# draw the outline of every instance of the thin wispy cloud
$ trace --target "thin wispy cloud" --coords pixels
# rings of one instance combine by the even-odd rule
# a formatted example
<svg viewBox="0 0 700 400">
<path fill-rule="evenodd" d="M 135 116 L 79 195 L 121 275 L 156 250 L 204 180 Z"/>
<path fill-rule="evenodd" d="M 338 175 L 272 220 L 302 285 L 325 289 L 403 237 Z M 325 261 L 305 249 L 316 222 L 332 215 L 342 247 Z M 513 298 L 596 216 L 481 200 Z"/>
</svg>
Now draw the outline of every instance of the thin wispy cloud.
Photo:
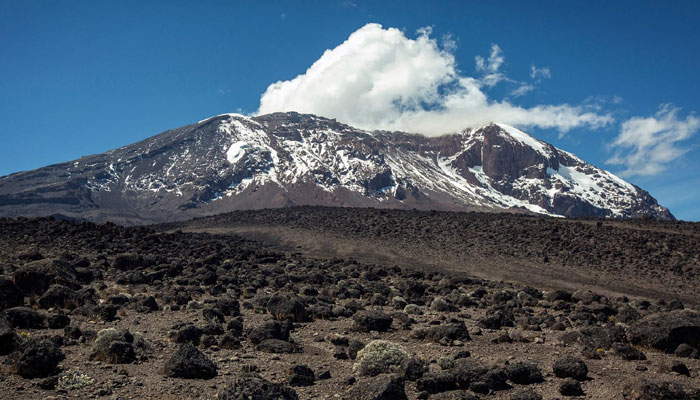
<svg viewBox="0 0 700 400">
<path fill-rule="evenodd" d="M 367 24 L 350 35 L 347 40 L 333 49 L 329 49 L 302 74 L 292 79 L 271 84 L 261 97 L 258 113 L 281 111 L 294 111 L 325 116 L 365 129 L 399 130 L 430 135 L 444 134 L 493 122 L 501 122 L 525 128 L 531 127 L 550 128 L 563 132 L 582 127 L 597 129 L 613 123 L 613 118 L 608 114 L 581 106 L 565 104 L 543 104 L 530 107 L 521 106 L 506 98 L 498 99 L 490 97 L 489 89 L 502 82 L 518 86 L 511 91 L 513 97 L 521 96 L 532 90 L 528 85 L 508 78 L 502 70 L 506 59 L 502 49 L 494 43 L 487 57 L 475 56 L 476 76 L 468 76 L 459 71 L 454 55 L 456 43 L 452 40 L 441 46 L 431 35 L 431 28 L 422 28 L 413 40 L 396 28 L 384 28 L 378 24 Z"/>
<path fill-rule="evenodd" d="M 700 129 L 700 118 L 691 113 L 684 118 L 679 116 L 681 109 L 670 104 L 663 104 L 653 116 L 645 117 L 634 117 L 623 122 L 619 134 L 611 144 L 615 154 L 606 162 L 612 165 L 619 165 L 624 168 L 619 174 L 623 176 L 645 176 L 656 175 L 666 170 L 669 164 L 684 155 L 690 148 L 688 144 L 689 139 L 693 138 Z"/>
<path fill-rule="evenodd" d="M 537 68 L 533 63 L 530 68 L 530 78 L 539 80 L 546 79 L 550 79 L 551 77 L 551 72 L 549 67 L 547 67 Z"/>
</svg>

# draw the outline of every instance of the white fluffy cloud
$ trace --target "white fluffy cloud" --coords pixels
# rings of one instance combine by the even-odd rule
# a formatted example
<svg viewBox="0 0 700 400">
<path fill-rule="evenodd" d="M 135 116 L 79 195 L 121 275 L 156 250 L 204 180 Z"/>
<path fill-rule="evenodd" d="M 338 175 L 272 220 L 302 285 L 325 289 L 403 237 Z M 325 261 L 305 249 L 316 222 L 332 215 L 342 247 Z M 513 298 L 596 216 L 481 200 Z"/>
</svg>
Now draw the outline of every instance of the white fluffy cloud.
<svg viewBox="0 0 700 400">
<path fill-rule="evenodd" d="M 562 133 L 577 127 L 599 128 L 613 122 L 611 116 L 589 108 L 564 104 L 556 105 L 540 105 L 528 108 L 516 105 L 506 99 L 498 100 L 489 98 L 485 90 L 503 81 L 517 83 L 520 87 L 511 92 L 515 98 L 532 90 L 527 84 L 509 80 L 501 70 L 505 60 L 502 50 L 493 44 L 489 58 L 475 57 L 478 77 L 464 76 L 458 71 L 453 53 L 454 45 L 440 47 L 428 28 L 419 30 L 416 39 L 407 38 L 400 30 L 393 28 L 384 29 L 380 24 L 368 24 L 350 35 L 345 42 L 324 53 L 306 72 L 293 79 L 271 84 L 262 96 L 258 114 L 280 111 L 294 111 L 325 116 L 365 129 L 399 130 L 434 135 L 448 133 L 493 122 L 500 122 L 522 127 L 556 128 Z M 545 78 L 544 70 L 536 70 L 536 77 Z"/>
<path fill-rule="evenodd" d="M 669 104 L 662 104 L 654 116 L 646 117 L 635 117 L 625 121 L 621 125 L 621 131 L 612 144 L 615 151 L 614 156 L 608 160 L 609 164 L 622 165 L 625 169 L 619 173 L 624 176 L 644 176 L 655 175 L 665 170 L 670 162 L 674 161 L 688 151 L 688 147 L 681 144 L 697 133 L 700 128 L 700 119 L 692 114 L 683 119 L 678 116 L 680 109 Z"/>
</svg>

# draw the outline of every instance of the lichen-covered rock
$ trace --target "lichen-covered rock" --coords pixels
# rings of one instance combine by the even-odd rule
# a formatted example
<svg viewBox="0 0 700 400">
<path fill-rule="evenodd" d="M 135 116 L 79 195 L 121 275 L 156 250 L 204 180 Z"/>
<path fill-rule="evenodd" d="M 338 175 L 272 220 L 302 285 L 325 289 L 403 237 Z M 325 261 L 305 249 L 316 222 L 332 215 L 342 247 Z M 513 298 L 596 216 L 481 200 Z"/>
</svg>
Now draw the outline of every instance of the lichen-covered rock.
<svg viewBox="0 0 700 400">
<path fill-rule="evenodd" d="M 127 330 L 118 330 L 114 328 L 110 328 L 99 331 L 93 344 L 90 359 L 112 364 L 122 364 L 131 363 L 136 360 L 136 355 L 133 346 L 134 336 Z"/>
</svg>

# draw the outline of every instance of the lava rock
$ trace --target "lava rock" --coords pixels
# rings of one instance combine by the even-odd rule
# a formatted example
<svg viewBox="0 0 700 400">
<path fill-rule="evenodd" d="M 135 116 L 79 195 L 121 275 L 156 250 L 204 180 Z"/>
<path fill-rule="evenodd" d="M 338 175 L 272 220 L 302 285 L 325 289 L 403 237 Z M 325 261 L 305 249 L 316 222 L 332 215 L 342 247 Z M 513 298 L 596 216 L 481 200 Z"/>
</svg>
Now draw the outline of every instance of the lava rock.
<svg viewBox="0 0 700 400">
<path fill-rule="evenodd" d="M 21 289 L 10 280 L 4 277 L 0 276 L 0 310 L 13 307 L 22 306 L 24 302 L 24 295 Z"/>
<path fill-rule="evenodd" d="M 39 307 L 46 309 L 54 307 L 57 308 L 64 308 L 73 309 L 78 307 L 77 297 L 74 290 L 62 285 L 55 284 L 57 285 L 51 285 L 48 289 L 37 301 Z"/>
<path fill-rule="evenodd" d="M 696 359 L 699 358 L 699 354 L 698 349 L 685 343 L 683 343 L 678 346 L 674 352 L 675 355 L 679 357 Z"/>
<path fill-rule="evenodd" d="M 576 380 L 571 378 L 567 378 L 562 382 L 558 385 L 558 392 L 564 396 L 582 396 L 585 394 L 582 388 L 580 383 Z"/>
<path fill-rule="evenodd" d="M 310 386 L 314 384 L 315 380 L 315 375 L 312 369 L 305 365 L 300 364 L 294 366 L 289 370 L 288 375 L 288 382 L 290 386 Z"/>
<path fill-rule="evenodd" d="M 390 315 L 380 311 L 368 310 L 358 311 L 353 317 L 354 328 L 359 331 L 369 332 L 372 331 L 382 332 L 387 331 L 390 327 L 393 319 Z"/>
<path fill-rule="evenodd" d="M 284 385 L 271 382 L 255 374 L 247 373 L 242 373 L 233 378 L 227 385 L 227 386 L 219 391 L 217 396 L 218 400 L 243 400 L 241 399 L 264 400 L 272 399 L 279 400 L 298 400 L 298 396 L 294 390 Z"/>
<path fill-rule="evenodd" d="M 359 380 L 350 391 L 348 395 L 348 399 L 353 400 L 407 400 L 404 385 L 403 378 L 396 374 L 385 374 Z"/>
<path fill-rule="evenodd" d="M 202 333 L 201 329 L 193 325 L 187 325 L 182 327 L 175 333 L 174 338 L 174 343 L 189 343 L 195 346 L 199 345 Z"/>
<path fill-rule="evenodd" d="M 278 294 L 271 296 L 267 304 L 267 309 L 274 318 L 280 321 L 289 319 L 294 322 L 303 322 L 308 321 L 307 311 L 303 303 L 297 296 L 289 294 Z"/>
<path fill-rule="evenodd" d="M 683 363 L 679 361 L 673 361 L 670 367 L 670 370 L 684 376 L 690 376 L 690 372 L 687 366 Z"/>
<path fill-rule="evenodd" d="M 365 345 L 366 344 L 361 341 L 357 340 L 353 340 L 355 339 L 349 341 L 348 348 L 348 355 L 352 360 L 356 359 L 357 355 L 358 352 L 362 350 L 365 346 Z"/>
<path fill-rule="evenodd" d="M 688 400 L 700 398 L 700 390 L 696 389 L 689 389 L 677 382 L 652 382 L 647 379 L 641 378 L 635 378 L 625 384 L 622 394 L 625 399 L 636 400 L 675 400 L 686 399 Z"/>
<path fill-rule="evenodd" d="M 299 353 L 303 350 L 296 344 L 281 340 L 277 339 L 265 339 L 256 346 L 256 350 L 268 353 L 278 354 L 293 353 Z"/>
<path fill-rule="evenodd" d="M 641 351 L 637 349 L 631 345 L 627 343 L 615 343 L 612 347 L 614 353 L 623 359 L 628 361 L 635 360 L 646 360 L 646 355 Z"/>
<path fill-rule="evenodd" d="M 526 390 L 521 390 L 514 393 L 510 395 L 510 400 L 543 400 L 542 396 L 538 393 L 531 389 L 524 389 Z"/>
<path fill-rule="evenodd" d="M 213 362 L 197 349 L 189 343 L 183 343 L 175 352 L 167 362 L 165 366 L 165 375 L 169 377 L 173 377 L 189 379 L 210 379 L 217 376 L 217 370 Z"/>
<path fill-rule="evenodd" d="M 627 333 L 627 338 L 630 343 L 654 348 L 671 354 L 681 344 L 685 343 L 696 348 L 700 348 L 700 313 L 688 310 L 675 310 L 675 311 L 655 313 L 647 316 L 629 326 Z"/>
<path fill-rule="evenodd" d="M 479 397 L 471 391 L 463 390 L 455 390 L 439 393 L 431 397 L 431 400 L 479 400 Z"/>
<path fill-rule="evenodd" d="M 15 332 L 10 323 L 4 318 L 0 315 L 0 355 L 6 355 L 11 353 L 16 350 L 20 342 L 20 338 Z"/>
<path fill-rule="evenodd" d="M 577 380 L 585 380 L 587 377 L 588 369 L 585 363 L 579 358 L 572 356 L 566 356 L 556 360 L 553 365 L 553 371 L 558 378 L 573 378 Z"/>
<path fill-rule="evenodd" d="M 249 340 L 254 344 L 258 344 L 267 339 L 275 339 L 285 341 L 289 340 L 289 333 L 290 327 L 277 321 L 266 321 L 261 325 L 250 329 L 247 335 Z"/>
<path fill-rule="evenodd" d="M 26 295 L 43 295 L 52 284 L 61 284 L 69 287 L 73 289 L 79 289 L 80 285 L 76 283 L 75 269 L 64 260 L 56 259 L 43 259 L 28 263 L 22 267 L 13 274 L 13 281 L 22 291 Z"/>
<path fill-rule="evenodd" d="M 45 377 L 55 372 L 58 365 L 65 357 L 59 347 L 51 340 L 37 340 L 29 343 L 25 348 L 15 366 L 16 373 L 24 378 L 34 378 Z"/>
<path fill-rule="evenodd" d="M 46 315 L 33 310 L 27 307 L 15 307 L 5 310 L 6 317 L 13 327 L 24 329 L 43 329 L 47 327 L 47 320 Z"/>
<path fill-rule="evenodd" d="M 472 340 L 463 321 L 457 323 L 452 323 L 444 325 L 430 327 L 421 329 L 417 329 L 413 332 L 412 336 L 417 339 L 424 340 L 428 340 L 439 343 L 451 342 L 455 340 Z"/>
<path fill-rule="evenodd" d="M 445 391 L 455 390 L 458 388 L 455 374 L 447 371 L 441 371 L 439 372 L 430 372 L 426 373 L 416 381 L 417 389 L 420 391 L 424 391 L 433 394 Z"/>
<path fill-rule="evenodd" d="M 536 364 L 529 362 L 517 362 L 519 363 L 510 364 L 504 368 L 508 377 L 513 383 L 526 385 L 529 384 L 538 383 L 543 381 L 543 376 L 541 370 Z"/>
</svg>

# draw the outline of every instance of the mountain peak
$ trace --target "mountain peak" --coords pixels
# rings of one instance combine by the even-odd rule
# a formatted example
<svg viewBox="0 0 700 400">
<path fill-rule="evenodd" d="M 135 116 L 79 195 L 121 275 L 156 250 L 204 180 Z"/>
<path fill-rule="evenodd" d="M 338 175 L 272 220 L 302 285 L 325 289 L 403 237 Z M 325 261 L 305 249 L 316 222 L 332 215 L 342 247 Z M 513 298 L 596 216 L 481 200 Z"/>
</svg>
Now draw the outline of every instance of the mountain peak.
<svg viewBox="0 0 700 400">
<path fill-rule="evenodd" d="M 108 219 L 126 222 L 165 221 L 241 209 L 303 205 L 357 206 L 366 207 L 528 212 L 554 216 L 627 218 L 640 216 L 672 220 L 673 216 L 646 192 L 605 171 L 586 163 L 574 156 L 509 125 L 496 123 L 460 133 L 433 138 L 399 132 L 366 132 L 324 117 L 289 112 L 250 117 L 240 114 L 221 114 L 106 153 L 82 158 L 75 161 L 0 178 L 0 215 L 45 215 L 60 214 L 89 219 Z"/>
</svg>

